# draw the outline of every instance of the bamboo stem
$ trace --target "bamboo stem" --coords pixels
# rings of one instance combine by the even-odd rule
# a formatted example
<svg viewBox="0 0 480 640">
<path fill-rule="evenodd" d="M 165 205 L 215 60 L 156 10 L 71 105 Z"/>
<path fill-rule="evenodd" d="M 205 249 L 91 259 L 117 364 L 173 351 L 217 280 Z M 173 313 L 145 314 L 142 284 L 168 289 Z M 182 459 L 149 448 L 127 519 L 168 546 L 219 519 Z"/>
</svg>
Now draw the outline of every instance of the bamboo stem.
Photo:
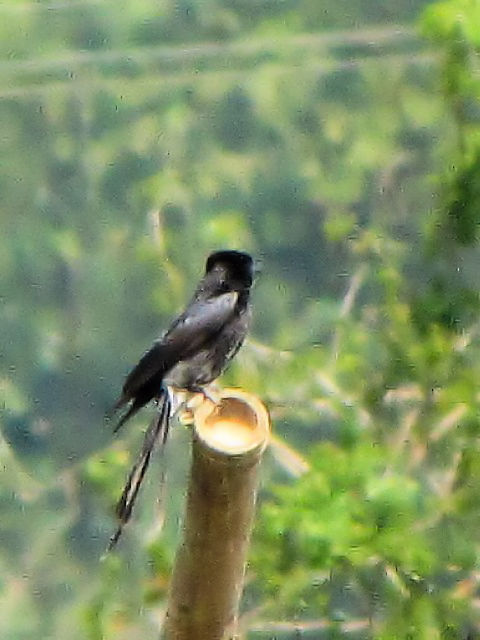
<svg viewBox="0 0 480 640">
<path fill-rule="evenodd" d="M 239 604 L 243 586 L 245 565 L 253 519 L 257 486 L 257 470 L 269 438 L 269 417 L 264 405 L 255 397 L 238 390 L 227 389 L 222 392 L 219 405 L 206 400 L 195 412 L 191 467 L 184 528 L 184 538 L 177 551 L 170 589 L 164 633 L 166 640 L 222 640 L 235 637 Z"/>
</svg>

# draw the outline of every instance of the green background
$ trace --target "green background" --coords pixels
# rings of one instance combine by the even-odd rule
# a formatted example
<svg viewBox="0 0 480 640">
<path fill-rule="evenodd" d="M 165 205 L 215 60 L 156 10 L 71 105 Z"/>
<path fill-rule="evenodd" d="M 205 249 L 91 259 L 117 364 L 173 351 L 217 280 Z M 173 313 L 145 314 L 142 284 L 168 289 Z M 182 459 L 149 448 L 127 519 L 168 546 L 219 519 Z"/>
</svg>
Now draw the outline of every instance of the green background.
<svg viewBox="0 0 480 640">
<path fill-rule="evenodd" d="M 157 504 L 162 463 L 157 460 L 117 553 L 99 562 L 115 523 L 112 510 L 149 418 L 147 410 L 117 439 L 103 421 L 133 363 L 188 299 L 209 251 L 222 247 L 248 249 L 264 265 L 255 289 L 253 334 L 222 381 L 257 393 L 271 410 L 275 432 L 309 471 L 300 475 L 273 447 L 265 460 L 241 617 L 242 634 L 249 640 L 308 638 L 469 639 L 480 636 L 478 539 L 480 471 L 478 433 L 480 354 L 478 278 L 480 263 L 480 2 L 468 1 L 195 0 L 77 1 L 51 3 L 6 2 L 0 5 L 0 427 L 0 636 L 7 640 L 125 640 L 158 638 L 174 551 L 179 538 L 188 459 L 188 430 L 175 427 L 164 460 L 168 475 L 164 498 Z"/>
</svg>

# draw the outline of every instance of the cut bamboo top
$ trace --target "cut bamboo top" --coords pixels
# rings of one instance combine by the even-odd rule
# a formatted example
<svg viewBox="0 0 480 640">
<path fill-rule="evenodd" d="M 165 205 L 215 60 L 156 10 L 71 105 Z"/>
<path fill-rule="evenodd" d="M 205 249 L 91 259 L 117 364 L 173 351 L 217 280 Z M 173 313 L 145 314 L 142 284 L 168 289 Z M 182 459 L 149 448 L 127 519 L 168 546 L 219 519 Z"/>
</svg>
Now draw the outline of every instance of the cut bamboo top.
<svg viewBox="0 0 480 640">
<path fill-rule="evenodd" d="M 248 453 L 259 454 L 264 450 L 268 443 L 270 434 L 270 421 L 267 409 L 257 397 L 238 389 L 228 388 L 222 390 L 219 396 L 220 401 L 217 405 L 207 399 L 196 409 L 194 415 L 195 435 L 212 453 L 218 456 L 243 456 Z"/>
</svg>

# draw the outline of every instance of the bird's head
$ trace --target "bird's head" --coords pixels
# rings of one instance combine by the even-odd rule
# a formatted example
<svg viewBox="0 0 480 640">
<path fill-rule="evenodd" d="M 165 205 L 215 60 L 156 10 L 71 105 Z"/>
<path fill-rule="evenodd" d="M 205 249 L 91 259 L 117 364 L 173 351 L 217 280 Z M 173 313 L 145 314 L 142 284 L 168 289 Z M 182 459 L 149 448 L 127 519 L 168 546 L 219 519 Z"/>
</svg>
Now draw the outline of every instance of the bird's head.
<svg viewBox="0 0 480 640">
<path fill-rule="evenodd" d="M 220 250 L 209 255 L 206 264 L 206 274 L 210 274 L 217 273 L 221 280 L 231 285 L 232 290 L 243 289 L 249 289 L 253 283 L 255 272 L 255 268 L 254 261 L 248 253 L 235 250 Z"/>
</svg>

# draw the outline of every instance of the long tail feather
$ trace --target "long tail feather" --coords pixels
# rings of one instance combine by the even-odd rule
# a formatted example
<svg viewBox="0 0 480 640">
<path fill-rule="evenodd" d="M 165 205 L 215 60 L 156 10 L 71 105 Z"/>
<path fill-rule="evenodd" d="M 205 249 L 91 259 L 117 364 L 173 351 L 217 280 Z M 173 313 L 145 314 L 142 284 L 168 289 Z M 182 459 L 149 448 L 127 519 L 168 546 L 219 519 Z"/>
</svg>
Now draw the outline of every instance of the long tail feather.
<svg viewBox="0 0 480 640">
<path fill-rule="evenodd" d="M 110 539 L 107 552 L 114 548 L 120 537 L 123 529 L 129 520 L 139 491 L 149 464 L 153 450 L 160 436 L 161 438 L 160 443 L 162 447 L 165 445 L 168 435 L 171 404 L 167 390 L 164 390 L 159 400 L 160 407 L 158 413 L 152 421 L 145 434 L 143 445 L 139 457 L 130 472 L 121 496 L 116 506 L 116 512 L 119 522 L 117 529 Z"/>
</svg>

